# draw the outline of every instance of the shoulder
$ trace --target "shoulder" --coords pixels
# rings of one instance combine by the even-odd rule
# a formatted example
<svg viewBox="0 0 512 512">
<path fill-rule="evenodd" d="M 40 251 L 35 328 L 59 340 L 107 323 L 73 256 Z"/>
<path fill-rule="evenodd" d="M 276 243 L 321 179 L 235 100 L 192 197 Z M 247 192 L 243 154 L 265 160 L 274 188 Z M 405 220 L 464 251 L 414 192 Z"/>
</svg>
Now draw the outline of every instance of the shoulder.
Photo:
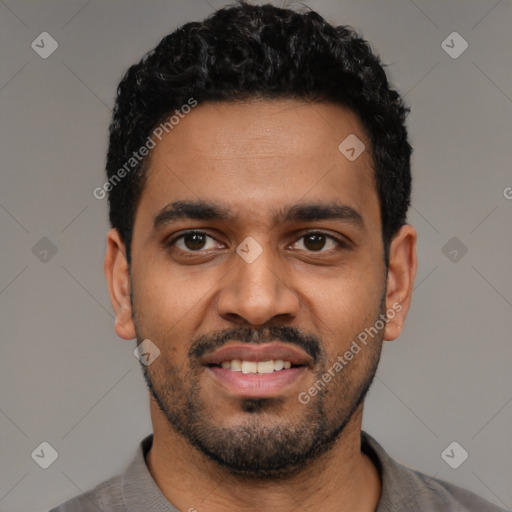
<svg viewBox="0 0 512 512">
<path fill-rule="evenodd" d="M 430 512 L 505 512 L 503 509 L 485 500 L 473 492 L 448 482 L 433 478 L 421 472 L 402 466 L 404 471 L 408 471 L 410 475 L 417 483 L 417 503 L 423 506 L 422 510 Z"/>
<path fill-rule="evenodd" d="M 129 509 L 138 510 L 137 507 L 133 508 L 134 498 L 145 494 L 154 495 L 157 488 L 146 466 L 145 456 L 152 444 L 152 433 L 141 441 L 131 461 L 122 473 L 112 477 L 96 485 L 93 489 L 79 495 L 54 508 L 49 512 L 125 512 Z"/>
<path fill-rule="evenodd" d="M 98 512 L 98 510 L 105 511 L 120 512 L 124 511 L 122 496 L 122 487 L 121 483 L 122 477 L 118 475 L 107 480 L 99 484 L 91 490 L 87 492 L 69 500 L 49 512 Z"/>
<path fill-rule="evenodd" d="M 485 500 L 471 491 L 445 481 L 434 478 L 398 462 L 389 456 L 379 443 L 366 433 L 362 431 L 361 440 L 361 449 L 374 462 L 380 473 L 382 484 L 382 491 L 377 512 L 393 512 L 398 509 L 402 512 L 416 512 L 420 510 L 424 512 L 505 512 L 503 509 Z"/>
</svg>

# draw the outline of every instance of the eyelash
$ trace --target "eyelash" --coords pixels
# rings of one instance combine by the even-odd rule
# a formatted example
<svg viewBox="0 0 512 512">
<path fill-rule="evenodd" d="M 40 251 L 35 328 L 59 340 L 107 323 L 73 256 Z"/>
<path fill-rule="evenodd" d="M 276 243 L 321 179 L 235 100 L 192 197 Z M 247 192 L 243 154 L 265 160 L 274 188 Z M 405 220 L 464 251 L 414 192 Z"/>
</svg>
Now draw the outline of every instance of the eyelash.
<svg viewBox="0 0 512 512">
<path fill-rule="evenodd" d="M 333 240 L 339 246 L 335 249 L 336 251 L 343 250 L 347 250 L 351 248 L 347 243 L 340 239 L 328 233 L 321 230 L 313 230 L 304 233 L 295 241 L 297 241 L 310 235 L 320 234 L 326 236 L 326 238 Z M 186 237 L 188 235 L 196 234 L 205 235 L 215 240 L 215 238 L 204 231 L 196 230 L 189 230 L 183 232 L 179 235 L 172 239 L 164 242 L 164 247 L 171 248 L 179 240 Z M 187 250 L 177 249 L 190 254 L 199 254 L 204 250 L 199 250 L 195 251 L 191 250 Z M 312 253 L 329 253 L 331 250 L 320 250 L 318 251 L 306 251 Z"/>
</svg>

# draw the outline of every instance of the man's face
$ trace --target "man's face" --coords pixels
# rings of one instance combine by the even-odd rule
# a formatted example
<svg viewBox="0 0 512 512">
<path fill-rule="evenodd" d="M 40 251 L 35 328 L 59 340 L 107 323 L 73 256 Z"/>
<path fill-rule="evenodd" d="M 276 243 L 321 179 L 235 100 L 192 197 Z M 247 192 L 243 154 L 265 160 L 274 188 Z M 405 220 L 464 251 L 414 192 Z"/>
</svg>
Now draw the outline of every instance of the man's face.
<svg viewBox="0 0 512 512">
<path fill-rule="evenodd" d="M 294 100 L 241 103 L 200 104 L 158 143 L 152 154 L 147 180 L 137 211 L 132 242 L 131 284 L 134 326 L 139 342 L 148 338 L 162 351 L 159 357 L 145 369 L 146 379 L 170 426 L 203 453 L 234 471 L 257 477 L 284 476 L 329 449 L 360 404 L 375 373 L 382 345 L 382 330 L 327 383 L 305 404 L 298 395 L 315 385 L 366 328 L 373 326 L 385 310 L 386 280 L 379 203 L 374 180 L 368 139 L 358 118 L 348 109 L 325 103 L 312 105 Z M 365 144 L 366 150 L 352 162 L 337 147 L 352 133 Z M 272 373 L 253 374 L 255 361 L 290 360 L 292 368 L 263 364 L 258 368 Z M 230 218 L 216 218 L 202 203 L 213 206 Z M 328 215 L 328 207 L 338 206 L 337 215 Z M 246 361 L 240 373 L 236 360 Z M 179 237 L 190 229 L 198 232 Z"/>
</svg>

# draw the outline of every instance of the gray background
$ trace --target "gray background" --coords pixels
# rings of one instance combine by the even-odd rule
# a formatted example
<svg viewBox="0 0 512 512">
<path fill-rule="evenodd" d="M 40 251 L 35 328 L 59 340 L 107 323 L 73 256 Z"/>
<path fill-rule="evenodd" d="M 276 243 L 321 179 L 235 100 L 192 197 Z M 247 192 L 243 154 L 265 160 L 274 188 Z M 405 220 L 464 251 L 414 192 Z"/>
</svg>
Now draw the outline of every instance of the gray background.
<svg viewBox="0 0 512 512">
<path fill-rule="evenodd" d="M 135 343 L 117 339 L 102 269 L 107 225 L 107 202 L 93 198 L 92 190 L 103 183 L 107 133 L 116 86 L 123 72 L 178 25 L 204 17 L 225 3 L 213 0 L 165 1 L 0 1 L 0 95 L 2 174 L 0 221 L 2 226 L 0 404 L 0 510 L 41 512 L 120 471 L 133 454 L 140 439 L 151 431 L 145 385 L 133 351 Z M 368 38 L 388 65 L 389 76 L 413 107 L 409 122 L 413 156 L 414 194 L 409 220 L 419 231 L 419 268 L 411 311 L 401 339 L 385 345 L 381 366 L 367 402 L 364 425 L 395 458 L 425 472 L 462 485 L 503 507 L 512 508 L 512 421 L 511 342 L 512 278 L 510 270 L 512 201 L 511 142 L 512 81 L 511 76 L 512 3 L 508 0 L 460 0 L 326 1 L 306 2 L 336 24 L 350 24 Z M 58 459 L 45 471 L 35 463 L 30 454 L 44 440 L 58 451 Z M 451 469 L 440 456 L 442 451 L 455 440 L 470 454 L 458 469 Z M 47 60 L 40 57 L 30 45 L 44 30 L 57 40 L 59 47 Z M 470 44 L 467 50 L 455 60 L 440 45 L 455 30 Z M 45 236 L 58 250 L 44 254 L 46 240 L 35 246 Z M 456 245 L 442 249 L 453 236 Z"/>
</svg>

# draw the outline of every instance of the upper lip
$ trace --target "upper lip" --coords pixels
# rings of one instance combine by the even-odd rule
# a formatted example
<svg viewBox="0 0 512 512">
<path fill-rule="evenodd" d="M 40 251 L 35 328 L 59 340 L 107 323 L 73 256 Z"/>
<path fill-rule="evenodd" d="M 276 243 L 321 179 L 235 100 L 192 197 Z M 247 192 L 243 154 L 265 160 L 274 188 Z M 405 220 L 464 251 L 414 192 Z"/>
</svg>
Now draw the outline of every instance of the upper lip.
<svg viewBox="0 0 512 512">
<path fill-rule="evenodd" d="M 289 361 L 294 365 L 311 365 L 313 361 L 311 356 L 296 346 L 273 342 L 264 344 L 239 344 L 227 345 L 210 354 L 205 356 L 202 360 L 203 365 L 220 365 L 223 361 L 240 360 L 259 362 L 274 360 L 280 360 Z"/>
</svg>

